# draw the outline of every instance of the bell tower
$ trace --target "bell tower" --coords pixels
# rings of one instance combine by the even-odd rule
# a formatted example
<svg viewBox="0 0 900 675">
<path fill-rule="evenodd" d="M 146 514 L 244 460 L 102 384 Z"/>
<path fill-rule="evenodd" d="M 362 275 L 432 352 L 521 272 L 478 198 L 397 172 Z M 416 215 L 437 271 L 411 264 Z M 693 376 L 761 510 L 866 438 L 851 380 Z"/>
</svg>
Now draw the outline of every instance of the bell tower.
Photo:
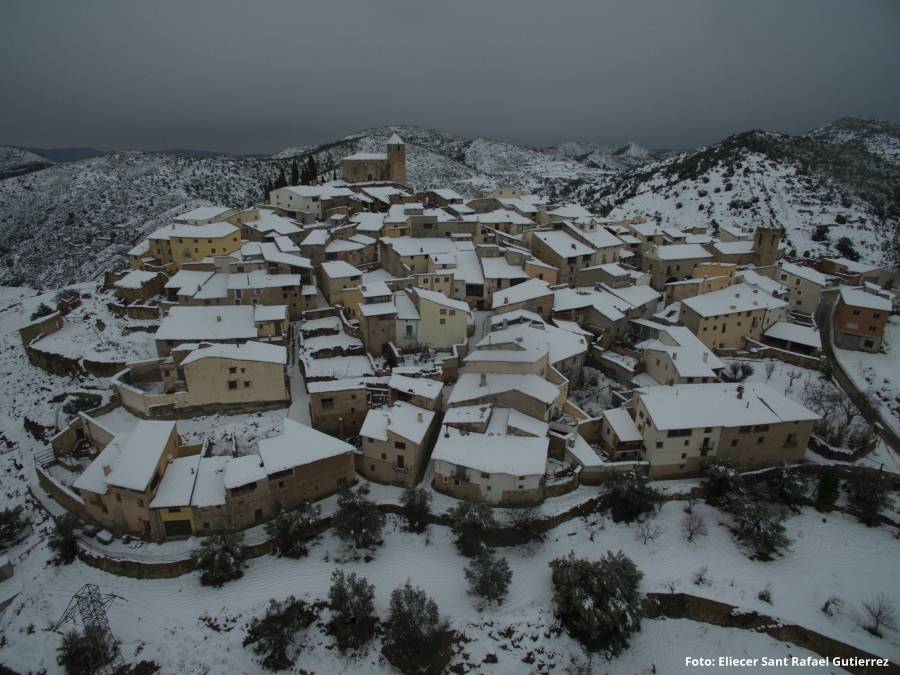
<svg viewBox="0 0 900 675">
<path fill-rule="evenodd" d="M 406 166 L 405 143 L 398 134 L 394 133 L 388 142 L 387 147 L 388 180 L 395 183 L 406 184 Z"/>
<path fill-rule="evenodd" d="M 769 226 L 761 226 L 757 228 L 754 234 L 753 257 L 753 262 L 756 267 L 762 267 L 774 265 L 782 256 L 779 247 L 781 243 L 782 236 L 781 229 L 770 224 Z"/>
</svg>

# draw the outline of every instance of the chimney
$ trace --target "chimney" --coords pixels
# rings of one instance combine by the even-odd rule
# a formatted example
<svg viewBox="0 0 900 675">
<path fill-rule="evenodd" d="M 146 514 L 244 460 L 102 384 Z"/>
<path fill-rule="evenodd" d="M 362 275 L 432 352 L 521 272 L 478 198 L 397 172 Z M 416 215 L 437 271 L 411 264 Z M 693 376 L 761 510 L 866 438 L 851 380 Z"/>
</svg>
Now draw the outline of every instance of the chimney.
<svg viewBox="0 0 900 675">
<path fill-rule="evenodd" d="M 108 465 L 104 465 L 103 464 L 102 469 L 104 476 L 108 476 L 110 474 L 112 470 L 110 466 Z"/>
<path fill-rule="evenodd" d="M 217 322 L 221 322 L 222 320 L 222 316 L 218 314 L 216 318 Z"/>
<path fill-rule="evenodd" d="M 737 392 L 737 396 L 738 400 L 743 398 L 744 389 L 743 385 L 738 385 L 736 390 Z"/>
<path fill-rule="evenodd" d="M 417 422 L 422 423 L 423 421 L 423 417 L 422 412 L 417 412 Z"/>
<path fill-rule="evenodd" d="M 702 355 L 702 361 L 705 363 L 709 362 L 708 361 L 708 357 L 709 353 L 704 351 Z"/>
<path fill-rule="evenodd" d="M 677 360 L 677 356 L 678 352 L 673 352 L 671 356 L 672 356 L 672 360 L 675 361 Z"/>
<path fill-rule="evenodd" d="M 480 381 L 479 386 L 483 387 L 487 385 L 486 377 L 486 373 L 481 373 L 480 376 Z"/>
</svg>

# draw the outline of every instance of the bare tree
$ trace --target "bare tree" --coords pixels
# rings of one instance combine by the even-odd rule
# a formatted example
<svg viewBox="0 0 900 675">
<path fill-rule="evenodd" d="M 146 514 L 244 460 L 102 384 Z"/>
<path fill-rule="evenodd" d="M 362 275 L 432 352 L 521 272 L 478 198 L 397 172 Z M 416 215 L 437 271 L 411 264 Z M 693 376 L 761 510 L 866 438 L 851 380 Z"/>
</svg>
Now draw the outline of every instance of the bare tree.
<svg viewBox="0 0 900 675">
<path fill-rule="evenodd" d="M 506 509 L 506 513 L 513 528 L 523 533 L 529 541 L 533 539 L 542 538 L 539 529 L 542 514 L 540 508 L 535 506 L 527 506 L 529 507 L 513 508 Z"/>
<path fill-rule="evenodd" d="M 789 381 L 788 387 L 785 389 L 785 393 L 792 391 L 794 382 L 802 376 L 802 374 L 800 371 L 792 370 L 787 373 Z"/>
<path fill-rule="evenodd" d="M 705 521 L 701 515 L 693 513 L 686 513 L 681 522 L 680 527 L 684 540 L 689 543 L 694 543 L 699 537 L 706 536 L 708 532 Z"/>
<path fill-rule="evenodd" d="M 873 635 L 878 637 L 882 637 L 880 628 L 887 628 L 893 630 L 897 629 L 896 611 L 893 603 L 886 594 L 880 593 L 869 600 L 862 603 L 865 614 L 864 613 L 862 626 Z"/>
<path fill-rule="evenodd" d="M 776 364 L 774 360 L 770 360 L 766 362 L 764 369 L 765 368 L 766 380 L 769 380 L 774 372 Z"/>
<path fill-rule="evenodd" d="M 702 566 L 694 573 L 693 578 L 693 583 L 698 586 L 707 585 L 709 581 L 708 576 L 708 566 Z"/>
<path fill-rule="evenodd" d="M 635 539 L 642 542 L 645 545 L 652 541 L 654 541 L 665 532 L 665 528 L 660 525 L 654 525 L 648 522 L 642 522 L 637 527 L 635 533 Z"/>
</svg>

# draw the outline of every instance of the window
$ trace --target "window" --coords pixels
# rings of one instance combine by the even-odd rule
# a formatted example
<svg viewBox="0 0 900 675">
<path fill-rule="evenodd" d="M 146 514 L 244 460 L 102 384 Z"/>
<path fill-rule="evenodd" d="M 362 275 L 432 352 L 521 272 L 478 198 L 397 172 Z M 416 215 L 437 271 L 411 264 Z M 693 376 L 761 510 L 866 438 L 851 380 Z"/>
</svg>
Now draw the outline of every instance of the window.
<svg viewBox="0 0 900 675">
<path fill-rule="evenodd" d="M 386 461 L 387 457 L 386 453 L 381 453 L 381 459 Z"/>
<path fill-rule="evenodd" d="M 661 449 L 663 446 L 663 442 L 657 442 L 656 444 L 656 448 L 659 449 Z"/>
<path fill-rule="evenodd" d="M 855 309 L 853 310 L 852 311 L 852 315 L 855 316 L 860 316 L 861 313 L 860 310 Z"/>
<path fill-rule="evenodd" d="M 687 455 L 687 453 L 682 453 L 681 456 L 682 459 L 686 459 Z"/>
<path fill-rule="evenodd" d="M 244 387 L 246 388 L 250 388 L 252 386 L 252 382 L 250 381 L 246 381 L 245 379 L 244 383 Z"/>
<path fill-rule="evenodd" d="M 441 308 L 439 311 L 440 315 L 445 315 L 447 314 L 447 310 L 445 308 Z"/>
<path fill-rule="evenodd" d="M 237 381 L 235 380 L 229 380 L 228 383 L 228 388 L 229 390 L 233 390 L 237 389 L 238 385 Z"/>
<path fill-rule="evenodd" d="M 762 436 L 761 436 L 757 438 L 757 445 L 762 445 L 764 441 L 764 437 Z"/>
<path fill-rule="evenodd" d="M 880 312 L 876 312 L 872 314 L 872 317 L 875 319 L 879 319 L 881 316 Z"/>
<path fill-rule="evenodd" d="M 446 323 L 446 319 L 443 319 L 443 318 L 439 320 L 440 325 L 445 325 Z"/>
<path fill-rule="evenodd" d="M 334 399 L 332 398 L 324 398 L 322 399 L 321 400 L 321 406 L 323 409 L 326 408 L 333 408 L 334 404 Z"/>
<path fill-rule="evenodd" d="M 395 440 L 394 447 L 397 449 L 406 449 L 406 445 L 404 442 L 396 441 Z"/>
<path fill-rule="evenodd" d="M 738 440 L 736 439 L 732 439 L 731 443 L 731 447 L 736 447 L 738 444 Z"/>
<path fill-rule="evenodd" d="M 403 455 L 398 454 L 396 458 L 396 462 L 397 468 L 405 468 L 405 460 Z"/>
<path fill-rule="evenodd" d="M 229 367 L 229 374 L 235 374 L 237 370 L 237 368 L 235 367 Z"/>
</svg>

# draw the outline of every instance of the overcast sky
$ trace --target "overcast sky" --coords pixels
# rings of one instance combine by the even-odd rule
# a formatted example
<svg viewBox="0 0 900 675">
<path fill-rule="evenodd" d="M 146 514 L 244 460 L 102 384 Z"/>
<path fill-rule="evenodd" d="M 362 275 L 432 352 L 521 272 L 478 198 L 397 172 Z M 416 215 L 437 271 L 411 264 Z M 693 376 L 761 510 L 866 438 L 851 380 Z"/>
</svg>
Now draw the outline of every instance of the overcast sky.
<svg viewBox="0 0 900 675">
<path fill-rule="evenodd" d="M 651 148 L 691 148 L 753 127 L 798 134 L 842 116 L 865 116 L 900 121 L 900 0 L 339 0 L 303 1 L 185 0 L 181 1 L 3 0 L 0 13 L 0 143 L 45 147 L 68 146 L 156 149 L 184 147 L 236 152 L 273 152 L 287 146 L 328 141 L 363 128 L 391 124 L 412 124 L 538 146 L 583 139 L 616 146 L 630 140 Z"/>
</svg>

